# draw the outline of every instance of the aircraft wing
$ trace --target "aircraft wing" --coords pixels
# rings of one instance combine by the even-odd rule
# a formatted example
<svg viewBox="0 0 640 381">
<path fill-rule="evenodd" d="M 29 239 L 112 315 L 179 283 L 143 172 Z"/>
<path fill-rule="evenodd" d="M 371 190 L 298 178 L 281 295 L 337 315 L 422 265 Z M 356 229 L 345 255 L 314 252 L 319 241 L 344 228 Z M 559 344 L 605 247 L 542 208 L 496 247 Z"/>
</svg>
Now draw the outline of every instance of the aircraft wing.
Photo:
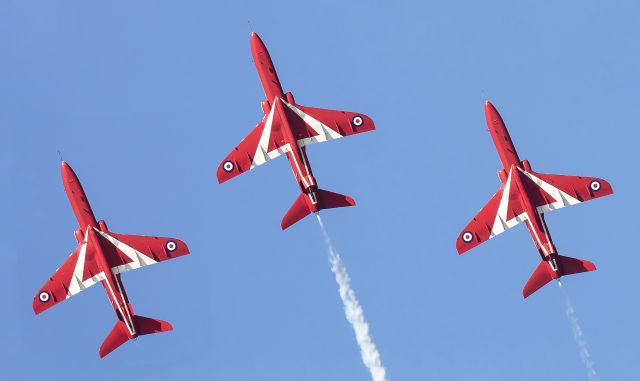
<svg viewBox="0 0 640 381">
<path fill-rule="evenodd" d="M 295 104 L 291 104 L 283 101 L 288 116 L 294 116 L 287 118 L 291 121 L 295 136 L 298 141 L 299 146 L 305 146 L 310 144 L 323 142 L 351 135 L 374 130 L 375 126 L 371 118 L 363 114 L 351 112 L 308 107 Z"/>
<path fill-rule="evenodd" d="M 74 251 L 41 288 L 36 295 L 32 304 L 34 312 L 38 314 L 46 310 L 104 279 L 104 274 L 95 260 L 95 249 L 90 241 L 88 245 L 86 238 Z"/>
<path fill-rule="evenodd" d="M 117 274 L 185 255 L 189 253 L 187 245 L 180 240 L 173 238 L 146 236 L 128 235 L 109 232 L 96 231 L 101 241 L 106 244 L 102 245 L 103 250 L 113 273 Z"/>
<path fill-rule="evenodd" d="M 544 213 L 604 196 L 614 193 L 611 186 L 607 181 L 599 178 L 536 173 L 532 171 L 521 171 L 531 181 L 526 185 L 535 205 L 539 211 Z"/>
<path fill-rule="evenodd" d="M 498 191 L 463 230 L 458 237 L 456 244 L 457 252 L 461 254 L 481 244 L 525 220 L 524 209 L 520 203 L 519 198 L 519 190 L 512 180 L 510 172 L 507 180 Z"/>
<path fill-rule="evenodd" d="M 286 152 L 285 141 L 281 132 L 279 118 L 275 111 L 276 107 L 271 107 L 270 111 L 263 119 L 239 144 L 220 164 L 217 171 L 217 180 L 221 183 L 250 170 Z"/>
</svg>

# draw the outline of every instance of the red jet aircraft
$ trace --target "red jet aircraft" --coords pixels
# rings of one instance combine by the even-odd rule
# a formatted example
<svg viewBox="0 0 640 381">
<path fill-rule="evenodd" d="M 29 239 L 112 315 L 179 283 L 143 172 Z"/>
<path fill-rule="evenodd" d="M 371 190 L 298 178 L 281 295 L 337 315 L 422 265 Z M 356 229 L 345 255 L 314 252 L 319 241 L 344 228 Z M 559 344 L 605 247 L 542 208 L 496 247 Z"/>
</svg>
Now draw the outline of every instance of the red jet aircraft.
<svg viewBox="0 0 640 381">
<path fill-rule="evenodd" d="M 262 109 L 265 115 L 262 120 L 221 163 L 217 171 L 217 179 L 221 183 L 250 170 L 284 153 L 288 158 L 302 193 L 296 200 L 283 219 L 281 225 L 284 230 L 312 212 L 317 212 L 321 209 L 335 208 L 355 205 L 354 200 L 348 196 L 319 189 L 313 175 L 306 153 L 306 146 L 376 129 L 373 121 L 364 114 L 307 107 L 297 104 L 290 92 L 284 93 L 268 51 L 258 35 L 251 33 L 251 46 L 253 58 L 266 95 L 266 100 L 262 101 Z"/>
<path fill-rule="evenodd" d="M 99 356 L 103 357 L 130 339 L 143 335 L 173 330 L 172 326 L 167 322 L 146 317 L 135 315 L 121 281 L 121 273 L 166 260 L 188 254 L 187 245 L 179 239 L 118 234 L 109 231 L 103 220 L 97 222 L 79 180 L 69 165 L 63 161 L 61 170 L 64 187 L 79 225 L 79 229 L 74 232 L 79 245 L 66 261 L 56 271 L 42 287 L 34 297 L 33 306 L 34 312 L 38 314 L 101 281 L 119 319 L 99 349 Z"/>
<path fill-rule="evenodd" d="M 543 213 L 600 197 L 612 194 L 612 189 L 609 183 L 599 178 L 535 173 L 527 160 L 520 161 L 502 118 L 492 104 L 488 100 L 485 104 L 485 116 L 493 140 L 504 168 L 497 172 L 503 184 L 498 191 L 463 230 L 459 236 L 456 245 L 459 255 L 524 221 L 542 258 L 542 260 L 523 289 L 523 296 L 526 298 L 552 280 L 565 275 L 596 270 L 595 265 L 588 261 L 558 255 L 546 225 Z"/>
</svg>

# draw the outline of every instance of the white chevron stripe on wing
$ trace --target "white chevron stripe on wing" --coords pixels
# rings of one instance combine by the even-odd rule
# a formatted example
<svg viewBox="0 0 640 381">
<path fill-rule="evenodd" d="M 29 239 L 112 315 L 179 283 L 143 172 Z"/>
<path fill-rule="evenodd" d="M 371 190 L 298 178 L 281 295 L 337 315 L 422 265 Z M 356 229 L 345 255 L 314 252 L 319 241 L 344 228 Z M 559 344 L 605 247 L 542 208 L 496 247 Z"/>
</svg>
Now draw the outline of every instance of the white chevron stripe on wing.
<svg viewBox="0 0 640 381">
<path fill-rule="evenodd" d="M 118 240 L 114 237 L 106 233 L 94 228 L 98 233 L 106 239 L 129 258 L 132 262 L 113 267 L 111 271 L 115 274 L 139 268 L 145 266 L 157 263 L 158 262 L 130 246 Z"/>
<path fill-rule="evenodd" d="M 298 144 L 302 146 L 310 144 L 315 143 L 323 142 L 343 137 L 342 135 L 341 135 L 318 120 L 307 114 L 292 104 L 287 103 L 286 101 L 282 100 L 282 102 L 286 105 L 293 111 L 308 125 L 315 131 L 317 135 L 315 136 L 298 140 Z"/>
<path fill-rule="evenodd" d="M 543 213 L 579 203 L 581 201 L 563 191 L 544 181 L 538 177 L 528 172 L 518 168 L 520 171 L 530 179 L 543 190 L 557 201 L 544 205 L 537 207 L 538 211 Z"/>
<path fill-rule="evenodd" d="M 252 160 L 251 169 L 266 162 L 269 158 L 268 157 L 268 146 L 274 115 L 275 103 L 271 108 L 266 121 L 255 153 Z"/>
<path fill-rule="evenodd" d="M 505 184 L 496 216 L 493 226 L 491 230 L 490 239 L 523 221 L 526 219 L 526 213 L 522 213 L 509 220 L 507 220 L 510 193 L 512 177 L 512 168 L 509 172 L 508 178 Z"/>
<path fill-rule="evenodd" d="M 83 281 L 87 247 L 88 233 L 89 226 L 87 228 L 82 245 L 74 269 L 73 275 L 68 288 L 66 299 L 105 279 L 103 271 Z"/>
<path fill-rule="evenodd" d="M 258 146 L 256 149 L 250 169 L 252 169 L 282 154 L 287 152 L 288 146 L 279 147 L 272 151 L 268 151 L 269 147 L 269 141 L 273 125 L 274 114 L 277 101 L 278 103 L 279 98 L 275 98 L 272 105 L 259 140 Z"/>
</svg>

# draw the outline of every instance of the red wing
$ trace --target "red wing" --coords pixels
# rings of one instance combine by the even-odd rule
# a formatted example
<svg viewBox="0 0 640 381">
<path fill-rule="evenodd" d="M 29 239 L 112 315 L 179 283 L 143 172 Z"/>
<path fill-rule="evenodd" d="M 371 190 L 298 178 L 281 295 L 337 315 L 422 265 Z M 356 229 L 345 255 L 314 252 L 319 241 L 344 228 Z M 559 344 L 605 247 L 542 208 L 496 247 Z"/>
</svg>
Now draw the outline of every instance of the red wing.
<svg viewBox="0 0 640 381">
<path fill-rule="evenodd" d="M 188 247 L 183 241 L 173 238 L 146 236 L 129 235 L 97 231 L 102 241 L 107 243 L 102 246 L 108 262 L 111 267 L 114 274 L 118 274 L 127 271 L 185 255 L 189 253 Z"/>
<path fill-rule="evenodd" d="M 344 111 L 332 110 L 308 107 L 295 104 L 290 104 L 284 101 L 284 105 L 288 106 L 287 115 L 298 115 L 288 119 L 296 121 L 291 125 L 294 130 L 294 134 L 300 146 L 327 141 L 351 135 L 374 130 L 375 126 L 371 118 L 363 114 Z"/>
<path fill-rule="evenodd" d="M 38 314 L 78 293 L 83 290 L 104 279 L 104 275 L 101 271 L 94 257 L 95 250 L 93 244 L 95 243 L 83 241 L 63 264 L 59 267 L 51 278 L 43 285 L 34 298 L 32 306 L 35 313 Z"/>
<path fill-rule="evenodd" d="M 571 176 L 537 173 L 532 171 L 528 172 L 522 171 L 531 182 L 532 198 L 536 207 L 542 212 L 547 212 L 604 196 L 614 193 L 611 186 L 606 180 L 591 177 Z"/>
<path fill-rule="evenodd" d="M 222 161 L 217 170 L 217 178 L 220 184 L 261 164 L 282 154 L 284 151 L 281 147 L 285 145 L 284 139 L 280 129 L 280 123 L 274 106 L 258 125 L 247 135 L 231 153 Z"/>
<path fill-rule="evenodd" d="M 458 253 L 461 254 L 481 244 L 512 227 L 524 220 L 523 209 L 519 201 L 519 192 L 515 183 L 511 181 L 511 172 L 509 177 L 499 190 L 479 212 L 467 226 L 463 230 L 457 239 L 456 246 Z"/>
</svg>

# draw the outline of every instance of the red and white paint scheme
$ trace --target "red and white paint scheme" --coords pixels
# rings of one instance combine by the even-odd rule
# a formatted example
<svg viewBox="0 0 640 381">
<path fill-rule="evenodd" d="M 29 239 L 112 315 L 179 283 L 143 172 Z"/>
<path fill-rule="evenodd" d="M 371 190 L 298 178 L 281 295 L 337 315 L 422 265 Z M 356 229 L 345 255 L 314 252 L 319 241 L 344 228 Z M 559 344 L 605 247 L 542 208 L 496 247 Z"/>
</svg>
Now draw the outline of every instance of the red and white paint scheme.
<svg viewBox="0 0 640 381">
<path fill-rule="evenodd" d="M 612 188 L 609 183 L 602 179 L 589 177 L 544 174 L 533 171 L 527 160 L 520 160 L 501 116 L 488 100 L 485 104 L 485 115 L 489 130 L 503 165 L 503 169 L 497 171 L 503 186 L 498 191 L 463 230 L 458 237 L 456 245 L 459 255 L 505 231 L 521 222 L 525 222 L 542 259 L 540 263 L 523 289 L 523 296 L 526 298 L 552 280 L 565 275 L 596 270 L 595 265 L 589 261 L 562 256 L 558 254 L 545 222 L 544 213 L 604 196 L 612 194 Z"/>
<path fill-rule="evenodd" d="M 71 255 L 56 271 L 39 290 L 34 298 L 33 305 L 34 312 L 38 314 L 99 282 L 103 285 L 119 320 L 112 329 L 99 350 L 99 356 L 103 357 L 130 339 L 143 335 L 173 330 L 172 326 L 167 322 L 137 315 L 134 312 L 121 281 L 121 273 L 184 255 L 189 254 L 187 245 L 178 239 L 157 237 L 128 235 L 113 233 L 108 230 L 104 221 L 96 221 L 90 205 L 81 185 L 73 170 L 67 163 L 63 162 L 61 171 L 64 187 L 79 225 L 79 229 L 74 232 L 78 245 Z"/>
<path fill-rule="evenodd" d="M 251 33 L 251 48 L 254 61 L 267 98 L 262 103 L 262 109 L 265 115 L 262 120 L 221 163 L 217 171 L 217 179 L 221 183 L 250 170 L 282 154 L 286 154 L 302 193 L 296 200 L 283 219 L 281 225 L 284 230 L 309 214 L 324 209 L 356 205 L 354 200 L 347 196 L 319 189 L 313 175 L 306 152 L 306 146 L 376 129 L 373 121 L 364 114 L 351 112 L 329 110 L 298 105 L 290 92 L 284 93 L 268 51 L 258 35 Z"/>
</svg>

